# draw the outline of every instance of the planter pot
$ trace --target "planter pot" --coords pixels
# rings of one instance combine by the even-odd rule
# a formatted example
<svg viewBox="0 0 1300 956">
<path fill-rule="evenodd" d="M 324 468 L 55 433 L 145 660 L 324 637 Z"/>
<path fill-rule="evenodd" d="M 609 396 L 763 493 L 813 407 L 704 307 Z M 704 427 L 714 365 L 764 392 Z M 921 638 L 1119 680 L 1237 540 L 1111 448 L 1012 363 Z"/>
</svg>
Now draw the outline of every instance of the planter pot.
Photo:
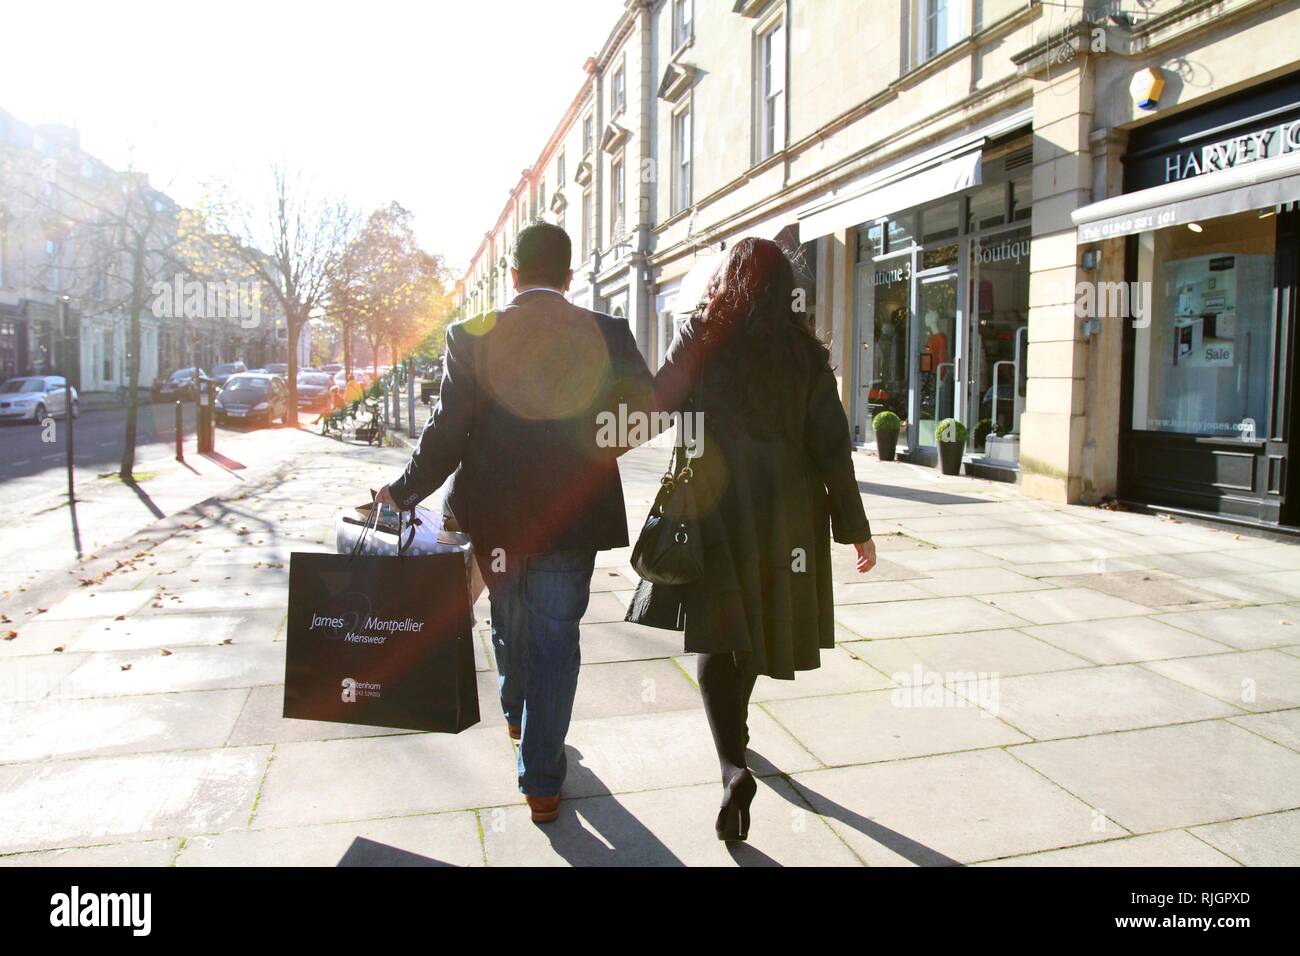
<svg viewBox="0 0 1300 956">
<path fill-rule="evenodd" d="M 876 431 L 876 441 L 879 460 L 884 461 L 895 461 L 897 443 L 899 432 L 895 430 L 885 431 Z"/>
<path fill-rule="evenodd" d="M 958 442 L 949 442 L 939 441 L 938 446 L 941 469 L 944 475 L 959 475 L 961 471 L 964 443 Z"/>
</svg>

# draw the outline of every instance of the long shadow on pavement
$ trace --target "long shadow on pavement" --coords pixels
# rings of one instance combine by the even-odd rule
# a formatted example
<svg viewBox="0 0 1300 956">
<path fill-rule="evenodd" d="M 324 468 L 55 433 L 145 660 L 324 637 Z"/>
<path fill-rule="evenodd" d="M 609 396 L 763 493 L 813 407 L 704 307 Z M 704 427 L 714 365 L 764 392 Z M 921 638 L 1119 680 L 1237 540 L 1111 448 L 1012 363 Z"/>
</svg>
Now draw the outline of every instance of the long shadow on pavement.
<svg viewBox="0 0 1300 956">
<path fill-rule="evenodd" d="M 809 787 L 802 779 L 787 778 L 793 788 L 789 794 L 782 790 L 776 791 L 801 809 L 810 809 L 822 816 L 838 821 L 850 827 L 916 866 L 960 866 L 960 862 L 939 852 L 833 801 Z M 764 757 L 750 753 L 758 760 L 751 760 L 751 766 L 772 766 Z M 798 794 L 808 805 L 802 806 L 792 794 Z"/>
</svg>

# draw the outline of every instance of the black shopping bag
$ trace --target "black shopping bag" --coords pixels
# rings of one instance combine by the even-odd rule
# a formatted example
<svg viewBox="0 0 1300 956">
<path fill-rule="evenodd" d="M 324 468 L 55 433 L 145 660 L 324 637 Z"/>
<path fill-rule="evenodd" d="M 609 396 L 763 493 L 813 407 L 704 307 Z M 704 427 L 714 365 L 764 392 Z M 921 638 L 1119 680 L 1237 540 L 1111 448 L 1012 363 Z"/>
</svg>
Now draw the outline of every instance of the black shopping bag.
<svg viewBox="0 0 1300 956">
<path fill-rule="evenodd" d="M 284 717 L 440 732 L 459 732 L 479 721 L 466 562 L 464 553 L 392 557 L 359 554 L 295 553 L 291 554 Z"/>
</svg>

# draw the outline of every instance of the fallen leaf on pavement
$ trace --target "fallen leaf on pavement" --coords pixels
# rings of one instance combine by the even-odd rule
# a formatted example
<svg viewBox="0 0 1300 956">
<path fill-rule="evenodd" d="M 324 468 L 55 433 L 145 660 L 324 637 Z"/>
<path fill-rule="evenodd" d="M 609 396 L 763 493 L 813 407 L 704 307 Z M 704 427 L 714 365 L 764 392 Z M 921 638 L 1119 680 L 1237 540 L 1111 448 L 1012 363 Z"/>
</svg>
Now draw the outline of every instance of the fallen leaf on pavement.
<svg viewBox="0 0 1300 956">
<path fill-rule="evenodd" d="M 128 663 L 120 665 L 120 670 L 124 671 L 128 671 L 132 668 L 132 664 Z"/>
<path fill-rule="evenodd" d="M 65 645 L 59 645 L 53 648 L 53 652 L 58 653 L 62 653 L 65 649 Z"/>
<path fill-rule="evenodd" d="M 159 649 L 162 656 L 170 656 L 174 653 L 171 649 L 164 647 Z"/>
<path fill-rule="evenodd" d="M 9 630 L 3 635 L 3 639 L 7 641 L 13 640 L 17 638 L 18 632 L 13 630 Z"/>
<path fill-rule="evenodd" d="M 221 641 L 221 645 L 228 645 L 233 644 L 233 638 L 226 638 Z"/>
<path fill-rule="evenodd" d="M 114 620 L 119 621 L 125 620 L 126 619 L 126 615 L 122 614 L 124 615 L 117 615 L 114 619 Z"/>
</svg>

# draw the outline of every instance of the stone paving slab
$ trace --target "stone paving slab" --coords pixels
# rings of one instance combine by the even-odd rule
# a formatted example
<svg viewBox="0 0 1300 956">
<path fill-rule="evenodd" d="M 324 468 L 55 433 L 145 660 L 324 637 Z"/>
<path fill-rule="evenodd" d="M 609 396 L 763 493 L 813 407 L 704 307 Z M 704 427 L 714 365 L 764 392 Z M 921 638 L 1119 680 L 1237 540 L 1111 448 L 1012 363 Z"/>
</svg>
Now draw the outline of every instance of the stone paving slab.
<svg viewBox="0 0 1300 956">
<path fill-rule="evenodd" d="M 499 728 L 471 729 L 457 735 L 418 734 L 277 744 L 251 824 L 259 828 L 284 827 L 498 805 L 524 801 L 516 786 L 514 750 L 506 734 Z"/>
<path fill-rule="evenodd" d="M 980 866 L 1005 867 L 1029 866 L 1040 867 L 1237 867 L 1239 863 L 1186 831 L 1173 830 L 1159 833 L 1126 837 L 1099 843 L 1020 856 L 976 864 Z"/>
<path fill-rule="evenodd" d="M 225 741 L 228 746 L 241 746 L 259 744 L 276 744 L 342 738 L 402 735 L 410 731 L 360 725 L 287 718 L 283 717 L 284 689 L 282 684 L 253 687 L 249 690 L 238 716 Z"/>
<path fill-rule="evenodd" d="M 627 792 L 708 783 L 720 784 L 720 769 L 703 709 L 572 722 L 567 741 L 569 772 L 562 792 L 566 797 Z M 819 766 L 818 761 L 756 704 L 749 711 L 751 765 L 757 774 L 787 773 Z"/>
<path fill-rule="evenodd" d="M 56 689 L 56 695 L 63 698 L 117 696 L 231 688 L 246 688 L 260 684 L 276 684 L 284 681 L 285 644 L 274 643 L 219 646 L 178 646 L 170 655 L 163 655 L 158 649 L 74 655 L 84 661 Z"/>
<path fill-rule="evenodd" d="M 1008 568 L 996 567 L 957 569 L 936 569 L 927 572 L 925 578 L 914 582 L 915 587 L 934 596 L 971 596 L 983 594 L 1038 590 L 1050 588 L 1053 584 L 1030 577 Z"/>
<path fill-rule="evenodd" d="M 834 769 L 794 775 L 794 782 L 801 795 L 868 865 L 956 865 L 1091 842 L 1121 832 L 1112 825 L 1108 834 L 1094 832 L 1092 808 L 998 749 Z"/>
<path fill-rule="evenodd" d="M 1004 678 L 997 683 L 995 713 L 1008 724 L 1036 740 L 1092 735 L 1241 714 L 1242 709 L 1147 671 L 1140 666 L 1129 664 Z M 965 696 L 971 696 L 964 687 L 958 690 Z"/>
<path fill-rule="evenodd" d="M 179 838 L 138 843 L 127 843 L 0 855 L 0 866 L 74 867 L 78 868 L 111 867 L 159 867 L 171 865 L 177 853 Z"/>
<path fill-rule="evenodd" d="M 800 672 L 794 680 L 780 680 L 762 676 L 758 678 L 751 699 L 754 703 L 795 698 L 818 697 L 884 689 L 894 686 L 891 680 L 868 663 L 854 656 L 846 644 L 832 649 L 823 649 L 820 653 L 821 666 L 816 670 Z M 681 659 L 683 668 L 690 676 L 696 673 L 696 665 L 693 657 Z"/>
<path fill-rule="evenodd" d="M 258 866 L 382 866 L 387 867 L 484 866 L 477 814 L 471 812 L 444 813 L 302 827 L 274 829 L 233 829 L 212 835 L 198 835 L 188 839 L 176 859 L 176 866 Z"/>
<path fill-rule="evenodd" d="M 1232 705 L 1250 711 L 1265 711 L 1300 706 L 1300 659 L 1271 650 L 1262 650 L 1153 662 L 1144 665 L 1149 669 Z"/>
<path fill-rule="evenodd" d="M 1293 750 L 1300 751 L 1300 709 L 1294 709 L 1232 718 L 1230 722 Z"/>
<path fill-rule="evenodd" d="M 1025 619 L 1014 615 L 973 597 L 947 597 L 858 605 L 836 606 L 836 621 L 860 637 L 874 640 L 963 631 L 990 630 L 1017 626 L 1026 623 Z"/>
<path fill-rule="evenodd" d="M 1261 649 L 1287 644 L 1300 643 L 1300 609 L 1282 604 L 1269 604 L 1260 606 L 1207 610 L 1196 610 L 1158 615 L 1154 619 L 1232 647 L 1243 649 Z"/>
<path fill-rule="evenodd" d="M 1133 832 L 1146 832 L 1228 820 L 1300 806 L 1300 755 L 1228 722 L 1220 720 L 1024 745 L 1009 751 L 1017 758 L 1105 813 L 1110 820 Z"/>
<path fill-rule="evenodd" d="M 1103 665 L 1220 653 L 1226 649 L 1226 645 L 1205 637 L 1201 637 L 1152 617 L 1112 618 L 1100 623 L 1090 621 L 1031 626 L 1023 629 L 1025 633 L 1092 663 Z"/>
<path fill-rule="evenodd" d="M 1098 573 L 1039 578 L 1043 584 L 1062 588 L 1087 587 L 1144 607 L 1155 608 L 1211 602 L 1219 600 L 1218 595 L 1187 585 L 1182 578 L 1173 574 L 1152 569 L 1117 571 L 1109 570 Z"/>
<path fill-rule="evenodd" d="M 1151 613 L 1151 609 L 1089 588 L 1075 587 L 1051 589 L 1042 591 L 980 595 L 979 600 L 1035 624 L 1045 624 L 1122 617 Z"/>
<path fill-rule="evenodd" d="M 586 664 L 581 667 L 573 714 L 574 719 L 585 720 L 607 717 L 638 715 L 702 707 L 698 690 L 684 671 L 672 659 L 651 659 L 640 661 Z M 500 714 L 500 709 L 495 693 L 488 701 L 480 700 L 480 712 Z M 495 689 L 495 674 L 491 681 Z"/>
<path fill-rule="evenodd" d="M 61 699 L 0 705 L 0 763 L 16 763 L 87 756 L 215 748 L 225 744 L 249 693 L 242 689 L 78 700 Z"/>
<path fill-rule="evenodd" d="M 71 760 L 0 767 L 0 852 L 79 846 L 98 843 L 160 839 L 178 834 L 215 831 L 247 821 L 270 755 L 270 747 L 250 747 Z"/>
<path fill-rule="evenodd" d="M 1293 866 L 1300 857 L 1300 809 L 1271 814 L 1194 828 L 1191 833 L 1246 866 Z"/>
<path fill-rule="evenodd" d="M 868 763 L 1008 745 L 1032 739 L 975 705 L 962 706 L 959 697 L 953 706 L 928 706 L 913 697 L 914 705 L 899 704 L 900 694 L 893 689 L 865 693 L 769 702 L 763 707 L 824 765 L 833 766 Z"/>
<path fill-rule="evenodd" d="M 821 819 L 807 809 L 789 782 L 779 778 L 764 778 L 752 805 L 750 839 L 746 844 L 729 845 L 717 840 L 713 828 L 719 801 L 719 789 L 712 784 L 565 800 L 558 821 L 543 828 L 530 824 L 525 807 L 510 807 L 483 813 L 483 837 L 489 865 L 678 866 L 856 866 L 862 863 Z"/>
<path fill-rule="evenodd" d="M 49 696 L 73 672 L 83 664 L 83 659 L 72 655 L 52 654 L 8 659 L 0 667 L 0 703 L 40 700 Z"/>
<path fill-rule="evenodd" d="M 193 645 L 220 645 L 227 641 L 234 643 L 269 643 L 279 638 L 286 614 L 283 607 L 238 613 L 212 612 L 193 613 L 172 611 L 147 617 L 142 614 L 128 616 L 122 621 L 94 622 L 87 625 L 69 642 L 68 649 L 74 652 L 110 652 Z"/>
<path fill-rule="evenodd" d="M 911 677 L 919 666 L 922 672 L 998 674 L 1003 677 L 1047 671 L 1057 671 L 1089 666 L 1089 662 L 1016 630 L 997 630 L 875 641 L 856 641 L 843 644 L 843 648 L 885 675 Z"/>
</svg>

